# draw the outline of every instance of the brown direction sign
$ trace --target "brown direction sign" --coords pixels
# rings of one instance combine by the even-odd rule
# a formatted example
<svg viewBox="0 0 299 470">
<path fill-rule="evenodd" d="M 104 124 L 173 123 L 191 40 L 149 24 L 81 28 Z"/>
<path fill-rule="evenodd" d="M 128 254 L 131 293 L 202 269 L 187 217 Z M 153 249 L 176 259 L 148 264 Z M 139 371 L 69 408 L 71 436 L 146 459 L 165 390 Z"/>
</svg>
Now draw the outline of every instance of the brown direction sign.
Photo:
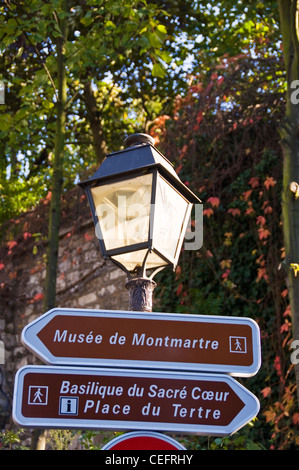
<svg viewBox="0 0 299 470">
<path fill-rule="evenodd" d="M 248 318 L 216 316 L 132 312 L 70 309 L 61 309 L 57 308 L 49 311 L 25 327 L 22 333 L 22 343 L 46 363 L 52 365 L 101 366 L 196 371 L 203 371 L 227 373 L 233 376 L 251 376 L 257 373 L 261 363 L 260 333 L 256 322 Z"/>
<path fill-rule="evenodd" d="M 256 416 L 259 410 L 259 403 L 256 397 L 230 376 L 222 374 L 204 374 L 124 369 L 66 367 L 56 366 L 25 366 L 16 374 L 13 404 L 13 418 L 15 423 L 23 427 L 88 429 L 149 430 L 210 435 L 230 435 Z"/>
</svg>

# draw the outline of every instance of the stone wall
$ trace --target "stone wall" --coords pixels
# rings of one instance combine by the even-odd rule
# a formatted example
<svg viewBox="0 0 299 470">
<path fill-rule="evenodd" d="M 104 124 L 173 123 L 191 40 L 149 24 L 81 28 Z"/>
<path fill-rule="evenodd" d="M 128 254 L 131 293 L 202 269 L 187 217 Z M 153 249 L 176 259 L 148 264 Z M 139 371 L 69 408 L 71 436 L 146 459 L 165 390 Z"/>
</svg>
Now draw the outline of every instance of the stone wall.
<svg viewBox="0 0 299 470">
<path fill-rule="evenodd" d="M 23 327 L 43 313 L 43 294 L 46 270 L 45 261 L 49 203 L 49 198 L 45 198 L 37 209 L 9 222 L 2 227 L 1 235 L 2 241 L 0 248 L 0 340 L 4 343 L 5 353 L 5 363 L 0 366 L 0 424 L 6 400 L 8 397 L 10 414 L 15 372 L 21 367 L 28 364 L 39 364 L 40 360 L 31 353 L 21 344 L 20 337 Z M 80 190 L 76 188 L 64 196 L 62 208 L 62 220 L 60 233 L 59 262 L 57 280 L 57 307 L 120 310 L 128 310 L 128 292 L 125 287 L 126 276 L 121 270 L 102 258 L 88 206 L 85 198 Z M 10 417 L 6 424 L 10 425 Z"/>
</svg>

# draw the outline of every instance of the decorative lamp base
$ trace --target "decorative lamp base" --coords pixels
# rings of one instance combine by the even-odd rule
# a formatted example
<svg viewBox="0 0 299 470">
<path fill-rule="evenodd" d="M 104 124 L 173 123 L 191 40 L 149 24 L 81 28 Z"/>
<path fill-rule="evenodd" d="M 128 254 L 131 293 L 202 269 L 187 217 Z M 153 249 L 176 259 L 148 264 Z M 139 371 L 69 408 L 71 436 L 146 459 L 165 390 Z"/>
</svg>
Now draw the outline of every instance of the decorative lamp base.
<svg viewBox="0 0 299 470">
<path fill-rule="evenodd" d="M 154 288 L 156 287 L 156 283 L 152 280 L 148 278 L 136 277 L 137 278 L 132 278 L 126 283 L 126 287 L 129 291 L 129 310 L 131 311 L 152 312 L 152 301 Z"/>
</svg>

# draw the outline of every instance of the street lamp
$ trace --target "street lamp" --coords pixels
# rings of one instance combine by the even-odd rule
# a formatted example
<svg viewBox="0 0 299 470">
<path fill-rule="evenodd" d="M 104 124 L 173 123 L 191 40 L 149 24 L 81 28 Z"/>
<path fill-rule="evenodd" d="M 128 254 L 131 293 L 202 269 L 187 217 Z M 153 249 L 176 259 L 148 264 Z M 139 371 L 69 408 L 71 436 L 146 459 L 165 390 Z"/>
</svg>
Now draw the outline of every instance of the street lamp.
<svg viewBox="0 0 299 470">
<path fill-rule="evenodd" d="M 87 195 L 103 256 L 111 261 L 127 273 L 128 277 L 127 287 L 130 295 L 129 310 L 140 311 L 152 311 L 152 293 L 156 285 L 152 278 L 157 272 L 169 265 L 176 267 L 193 204 L 201 202 L 179 178 L 170 162 L 155 148 L 153 139 L 148 134 L 133 134 L 125 139 L 126 148 L 108 155 L 95 173 L 90 179 L 79 183 Z"/>
</svg>

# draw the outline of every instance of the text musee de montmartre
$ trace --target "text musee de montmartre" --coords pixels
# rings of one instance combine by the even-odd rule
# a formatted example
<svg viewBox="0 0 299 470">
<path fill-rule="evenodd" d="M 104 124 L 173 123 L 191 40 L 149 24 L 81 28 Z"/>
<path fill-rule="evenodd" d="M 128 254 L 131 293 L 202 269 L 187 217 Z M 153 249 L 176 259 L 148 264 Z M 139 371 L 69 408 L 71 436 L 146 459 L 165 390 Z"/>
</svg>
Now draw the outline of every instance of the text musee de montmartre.
<svg viewBox="0 0 299 470">
<path fill-rule="evenodd" d="M 134 333 L 131 340 L 131 346 L 166 347 L 166 348 L 203 349 L 217 350 L 219 346 L 218 340 L 199 338 L 172 338 L 168 336 L 155 337 L 146 335 L 145 333 Z M 88 334 L 82 333 L 71 333 L 66 329 L 62 331 L 56 329 L 54 336 L 53 342 L 74 343 L 101 344 L 103 341 L 103 336 L 100 334 L 95 334 L 91 330 Z M 115 334 L 111 335 L 108 342 L 113 345 L 114 344 L 124 345 L 127 341 L 126 336 L 120 335 L 117 331 Z"/>
</svg>

